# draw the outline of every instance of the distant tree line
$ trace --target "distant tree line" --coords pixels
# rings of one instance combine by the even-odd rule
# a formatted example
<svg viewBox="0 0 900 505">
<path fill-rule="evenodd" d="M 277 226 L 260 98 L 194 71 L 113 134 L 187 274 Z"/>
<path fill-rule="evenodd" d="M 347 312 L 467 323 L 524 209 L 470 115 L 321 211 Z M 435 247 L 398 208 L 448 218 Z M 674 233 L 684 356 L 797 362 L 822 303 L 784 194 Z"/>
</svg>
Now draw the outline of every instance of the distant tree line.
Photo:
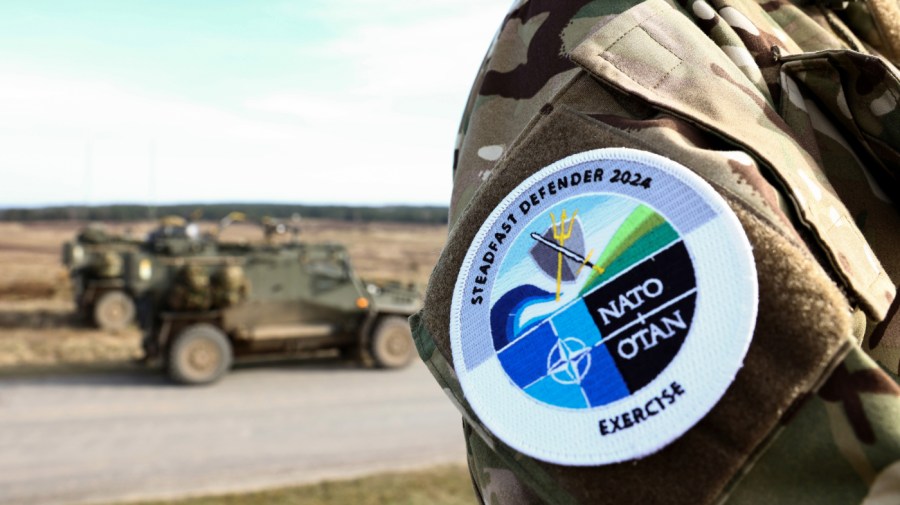
<svg viewBox="0 0 900 505">
<path fill-rule="evenodd" d="M 137 205 L 64 206 L 36 208 L 20 208 L 0 209 L 0 221 L 42 221 L 65 220 L 108 221 L 130 221 L 152 219 L 167 215 L 177 215 L 186 218 L 209 220 L 218 220 L 235 211 L 244 213 L 248 220 L 258 221 L 266 216 L 287 219 L 297 214 L 305 218 L 317 218 L 359 222 L 387 222 L 444 224 L 448 219 L 448 208 L 441 206 L 368 206 L 362 207 L 330 205 L 323 206 L 257 203 L 188 204 L 164 205 L 152 207 Z"/>
</svg>

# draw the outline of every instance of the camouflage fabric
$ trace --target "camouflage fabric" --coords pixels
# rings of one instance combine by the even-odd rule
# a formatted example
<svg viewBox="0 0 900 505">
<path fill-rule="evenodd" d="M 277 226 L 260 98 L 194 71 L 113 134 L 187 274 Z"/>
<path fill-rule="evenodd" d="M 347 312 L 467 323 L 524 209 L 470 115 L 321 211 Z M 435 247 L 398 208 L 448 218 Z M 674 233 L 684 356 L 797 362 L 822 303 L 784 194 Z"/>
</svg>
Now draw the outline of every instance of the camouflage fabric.
<svg viewBox="0 0 900 505">
<path fill-rule="evenodd" d="M 511 153 L 534 139 L 531 129 L 559 110 L 603 133 L 599 144 L 640 146 L 689 166 L 726 196 L 752 211 L 770 229 L 807 252 L 845 295 L 844 312 L 852 314 L 851 337 L 857 342 L 827 376 L 821 388 L 784 417 L 762 447 L 755 449 L 732 479 L 692 503 L 900 503 L 900 387 L 900 323 L 896 287 L 900 274 L 900 217 L 894 204 L 900 195 L 900 73 L 895 66 L 900 56 L 900 16 L 891 0 L 816 3 L 785 0 L 685 0 L 679 3 L 656 0 L 527 0 L 513 6 L 488 51 L 464 113 L 454 157 L 450 244 L 457 240 L 463 216 L 478 212 L 488 181 L 497 177 Z M 481 424 L 464 399 L 455 374 L 444 327 L 438 327 L 442 286 L 455 280 L 435 274 L 423 312 L 411 320 L 420 355 L 462 414 L 473 482 L 483 503 L 606 503 L 615 483 L 580 480 L 578 486 L 567 486 L 564 470 L 551 469 L 507 447 Z M 643 503 L 686 503 L 674 488 L 669 497 L 647 492 Z M 437 268 L 453 260 L 446 252 Z M 791 290 L 792 279 L 784 279 L 784 290 Z"/>
<path fill-rule="evenodd" d="M 167 215 L 159 219 L 159 227 L 183 227 L 187 225 L 187 220 L 180 216 L 176 215 Z"/>
<path fill-rule="evenodd" d="M 180 311 L 189 311 L 208 310 L 212 303 L 212 295 L 210 287 L 210 278 L 205 269 L 199 265 L 191 264 L 182 267 L 167 297 L 168 307 L 173 310 Z"/>
<path fill-rule="evenodd" d="M 250 286 L 242 267 L 238 265 L 227 265 L 214 273 L 211 278 L 212 306 L 218 309 L 230 307 L 236 305 L 245 300 L 249 292 Z"/>
<path fill-rule="evenodd" d="M 116 251 L 107 251 L 100 254 L 95 257 L 94 272 L 96 276 L 103 278 L 112 278 L 121 277 L 123 273 L 123 261 L 121 255 Z"/>
<path fill-rule="evenodd" d="M 111 241 L 113 237 L 106 228 L 105 226 L 99 223 L 91 223 L 79 232 L 76 237 L 78 242 L 89 244 L 102 244 Z"/>
</svg>

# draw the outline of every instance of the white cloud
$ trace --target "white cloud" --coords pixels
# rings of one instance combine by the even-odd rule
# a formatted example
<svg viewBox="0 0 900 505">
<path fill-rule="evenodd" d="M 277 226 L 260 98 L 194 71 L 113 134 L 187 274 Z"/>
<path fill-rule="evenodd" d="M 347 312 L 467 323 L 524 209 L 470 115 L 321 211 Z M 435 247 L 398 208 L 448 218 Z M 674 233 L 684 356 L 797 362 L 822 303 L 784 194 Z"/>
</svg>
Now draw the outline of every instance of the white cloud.
<svg viewBox="0 0 900 505">
<path fill-rule="evenodd" d="M 28 133 L 39 134 L 48 133 L 66 136 L 95 137 L 115 136 L 185 138 L 262 139 L 282 140 L 297 134 L 291 128 L 247 119 L 222 110 L 168 98 L 151 96 L 122 89 L 111 83 L 70 79 L 58 79 L 0 71 L 0 132 Z"/>
</svg>

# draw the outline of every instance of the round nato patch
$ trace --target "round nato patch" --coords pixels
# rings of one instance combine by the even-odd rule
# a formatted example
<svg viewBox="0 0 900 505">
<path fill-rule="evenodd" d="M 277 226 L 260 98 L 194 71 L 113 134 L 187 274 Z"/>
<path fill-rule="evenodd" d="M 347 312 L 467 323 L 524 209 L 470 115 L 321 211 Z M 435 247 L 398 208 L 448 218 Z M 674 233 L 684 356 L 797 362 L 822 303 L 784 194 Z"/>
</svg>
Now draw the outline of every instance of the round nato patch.
<svg viewBox="0 0 900 505">
<path fill-rule="evenodd" d="M 658 155 L 630 149 L 600 149 L 571 156 L 546 167 L 524 181 L 497 206 L 477 233 L 464 259 L 452 300 L 450 332 L 454 363 L 464 394 L 481 421 L 506 444 L 535 458 L 564 465 L 598 465 L 642 457 L 663 448 L 696 424 L 720 400 L 741 366 L 751 338 L 757 307 L 756 271 L 748 241 L 735 215 L 711 186 L 685 167 Z"/>
</svg>

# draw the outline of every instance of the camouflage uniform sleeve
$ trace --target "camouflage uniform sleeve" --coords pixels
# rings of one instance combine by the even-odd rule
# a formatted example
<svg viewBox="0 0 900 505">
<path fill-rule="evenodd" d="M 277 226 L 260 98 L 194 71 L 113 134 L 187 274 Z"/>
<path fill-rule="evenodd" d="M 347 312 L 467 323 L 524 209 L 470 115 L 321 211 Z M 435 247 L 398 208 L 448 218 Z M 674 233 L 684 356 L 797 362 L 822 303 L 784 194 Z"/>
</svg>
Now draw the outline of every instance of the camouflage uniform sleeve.
<svg viewBox="0 0 900 505">
<path fill-rule="evenodd" d="M 511 154 L 530 141 L 535 125 L 552 115 L 565 114 L 599 133 L 594 146 L 630 146 L 655 152 L 689 166 L 781 240 L 798 249 L 840 289 L 833 326 L 857 344 L 834 354 L 833 371 L 825 367 L 821 387 L 782 416 L 761 447 L 749 452 L 729 480 L 708 482 L 706 490 L 690 496 L 685 489 L 643 493 L 643 503 L 896 503 L 900 466 L 900 387 L 900 321 L 895 293 L 900 271 L 900 218 L 894 203 L 900 194 L 900 81 L 896 67 L 878 53 L 897 58 L 892 7 L 878 1 L 853 1 L 840 11 L 823 4 L 777 0 L 685 0 L 681 3 L 531 0 L 518 3 L 507 16 L 482 65 L 463 118 L 454 159 L 454 190 L 451 205 L 451 243 L 463 216 L 475 212 L 487 181 L 498 176 Z M 511 450 L 482 426 L 467 404 L 456 379 L 440 313 L 450 279 L 438 264 L 424 312 L 412 320 L 420 355 L 463 416 L 473 482 L 484 503 L 613 503 L 624 498 L 609 481 L 584 479 L 592 473 L 548 467 Z M 782 291 L 801 289 L 792 279 L 810 275 L 800 268 L 782 281 Z M 645 39 L 629 41 L 629 27 L 639 26 L 657 46 L 647 46 Z M 783 369 L 779 377 L 788 381 L 792 371 Z M 817 318 L 815 309 L 797 317 Z M 645 462 L 634 461 L 632 475 Z M 780 307 L 767 308 L 777 318 Z"/>
</svg>

